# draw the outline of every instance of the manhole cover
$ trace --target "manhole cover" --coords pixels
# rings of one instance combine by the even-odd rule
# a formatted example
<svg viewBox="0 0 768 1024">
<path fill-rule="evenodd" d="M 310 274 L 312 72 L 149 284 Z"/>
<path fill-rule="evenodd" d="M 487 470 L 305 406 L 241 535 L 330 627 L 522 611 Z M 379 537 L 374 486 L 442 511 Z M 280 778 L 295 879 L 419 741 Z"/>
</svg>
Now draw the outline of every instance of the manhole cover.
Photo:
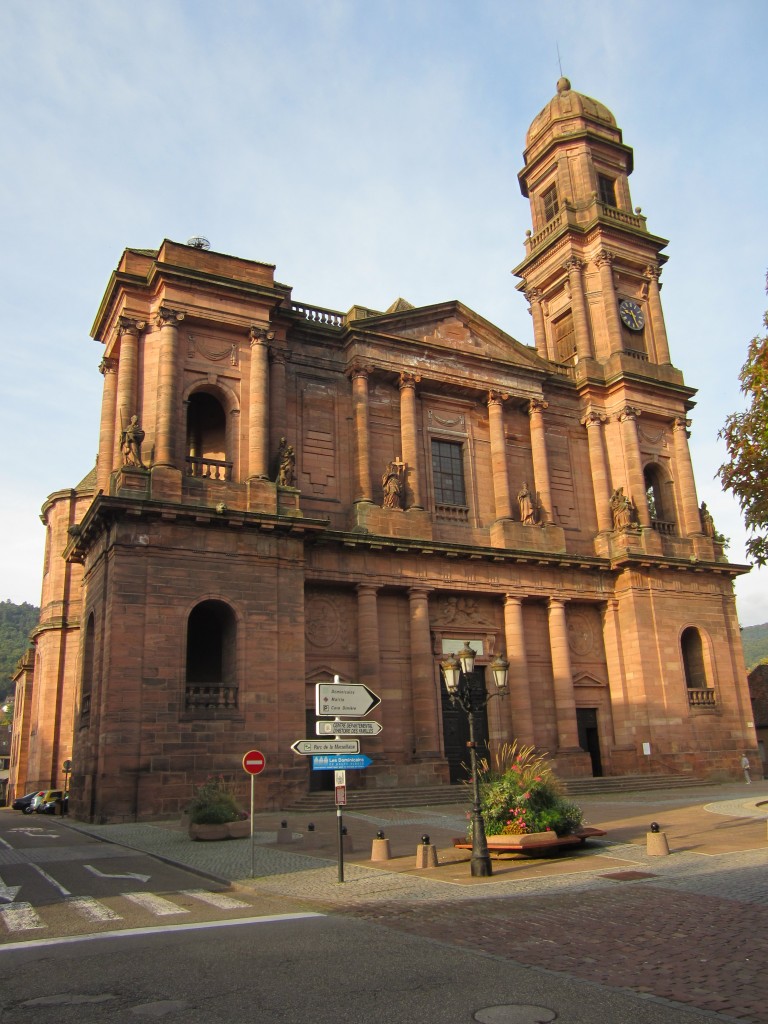
<svg viewBox="0 0 768 1024">
<path fill-rule="evenodd" d="M 601 877 L 618 881 L 632 881 L 657 877 L 654 874 L 640 871 L 633 871 L 629 870 L 602 875 Z"/>
<path fill-rule="evenodd" d="M 515 1004 L 487 1007 L 477 1011 L 474 1015 L 474 1019 L 482 1024 L 548 1024 L 557 1018 L 556 1012 L 548 1008 L 539 1006 Z"/>
</svg>

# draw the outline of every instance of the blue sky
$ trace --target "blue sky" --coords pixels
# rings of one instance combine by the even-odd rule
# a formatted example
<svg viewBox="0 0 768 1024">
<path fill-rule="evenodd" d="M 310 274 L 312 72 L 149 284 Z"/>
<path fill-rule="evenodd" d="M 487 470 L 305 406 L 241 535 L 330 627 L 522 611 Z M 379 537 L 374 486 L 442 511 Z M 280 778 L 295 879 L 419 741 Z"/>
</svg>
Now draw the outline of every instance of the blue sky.
<svg viewBox="0 0 768 1024">
<path fill-rule="evenodd" d="M 699 493 L 730 540 L 732 561 L 744 562 L 744 532 L 738 507 L 713 478 L 726 454 L 716 436 L 728 412 L 743 407 L 737 377 L 750 338 L 761 330 L 766 299 L 765 68 L 768 10 L 764 0 L 637 2 L 455 0 L 317 0 L 190 2 L 167 0 L 5 0 L 0 6 L 1 145 L 0 208 L 5 239 L 0 252 L 0 439 L 0 527 L 5 538 L 0 597 L 39 602 L 43 540 L 39 509 L 48 493 L 75 485 L 93 465 L 98 439 L 101 346 L 88 336 L 104 288 L 125 246 L 156 248 L 165 237 L 180 241 L 202 233 L 217 251 L 277 264 L 277 279 L 293 286 L 295 299 L 346 311 L 353 303 L 384 309 L 399 295 L 417 305 L 457 298 L 526 344 L 532 344 L 531 319 L 510 271 L 521 259 L 530 210 L 517 184 L 527 126 L 554 94 L 561 67 L 576 89 L 602 101 L 613 111 L 636 155 L 631 197 L 647 216 L 649 231 L 670 239 L 662 293 L 673 360 L 698 393 L 690 440 Z M 767 571 L 754 571 L 736 584 L 741 625 L 768 621 Z"/>
</svg>

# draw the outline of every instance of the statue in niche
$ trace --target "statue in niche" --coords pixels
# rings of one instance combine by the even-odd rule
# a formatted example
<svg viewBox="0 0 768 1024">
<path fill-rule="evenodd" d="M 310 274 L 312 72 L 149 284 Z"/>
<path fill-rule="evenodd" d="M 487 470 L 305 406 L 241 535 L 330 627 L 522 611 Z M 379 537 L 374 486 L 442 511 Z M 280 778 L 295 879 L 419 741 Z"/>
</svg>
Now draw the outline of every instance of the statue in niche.
<svg viewBox="0 0 768 1024">
<path fill-rule="evenodd" d="M 120 437 L 120 448 L 124 466 L 146 469 L 141 457 L 141 448 L 145 435 L 139 424 L 137 415 L 133 415 L 127 427 L 121 430 Z"/>
<path fill-rule="evenodd" d="M 517 496 L 519 506 L 520 520 L 523 524 L 534 525 L 536 522 L 536 513 L 532 495 L 528 487 L 527 482 L 524 482 L 522 487 Z"/>
<path fill-rule="evenodd" d="M 616 531 L 621 531 L 635 528 L 636 512 L 633 502 L 624 494 L 623 487 L 618 487 L 612 494 L 610 500 L 610 507 L 612 512 L 614 529 Z"/>
<path fill-rule="evenodd" d="M 390 462 L 382 477 L 383 503 L 383 508 L 403 509 L 403 476 L 404 464 L 398 458 Z"/>
<path fill-rule="evenodd" d="M 287 443 L 286 437 L 281 437 L 278 456 L 278 469 L 277 482 L 279 486 L 288 487 L 295 487 L 295 452 L 293 446 Z"/>
<path fill-rule="evenodd" d="M 717 539 L 717 533 L 715 529 L 713 518 L 707 507 L 706 503 L 702 501 L 700 508 L 700 516 L 703 534 L 713 539 Z"/>
</svg>

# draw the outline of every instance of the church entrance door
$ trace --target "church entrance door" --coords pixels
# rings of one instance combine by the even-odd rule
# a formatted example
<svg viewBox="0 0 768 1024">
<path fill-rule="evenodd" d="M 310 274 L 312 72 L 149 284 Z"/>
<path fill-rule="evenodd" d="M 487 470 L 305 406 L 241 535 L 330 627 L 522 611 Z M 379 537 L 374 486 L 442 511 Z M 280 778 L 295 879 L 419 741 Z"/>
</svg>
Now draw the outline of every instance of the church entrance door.
<svg viewBox="0 0 768 1024">
<path fill-rule="evenodd" d="M 579 744 L 582 749 L 589 753 L 591 760 L 593 777 L 603 777 L 598 725 L 596 708 L 576 708 Z"/>
</svg>

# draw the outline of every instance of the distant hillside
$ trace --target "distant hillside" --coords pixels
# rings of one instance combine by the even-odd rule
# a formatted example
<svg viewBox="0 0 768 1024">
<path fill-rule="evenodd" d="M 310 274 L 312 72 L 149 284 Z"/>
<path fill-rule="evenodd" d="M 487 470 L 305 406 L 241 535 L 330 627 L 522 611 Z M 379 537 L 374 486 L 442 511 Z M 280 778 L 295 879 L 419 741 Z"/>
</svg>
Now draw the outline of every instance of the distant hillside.
<svg viewBox="0 0 768 1024">
<path fill-rule="evenodd" d="M 29 634 L 39 621 L 39 609 L 27 603 L 19 604 L 7 600 L 0 603 L 0 704 L 12 692 L 12 684 L 10 678 L 16 667 L 17 662 L 27 649 Z"/>
<path fill-rule="evenodd" d="M 751 671 L 759 663 L 768 659 L 768 622 L 766 624 L 744 627 L 741 632 L 742 640 L 747 671 Z"/>
</svg>

